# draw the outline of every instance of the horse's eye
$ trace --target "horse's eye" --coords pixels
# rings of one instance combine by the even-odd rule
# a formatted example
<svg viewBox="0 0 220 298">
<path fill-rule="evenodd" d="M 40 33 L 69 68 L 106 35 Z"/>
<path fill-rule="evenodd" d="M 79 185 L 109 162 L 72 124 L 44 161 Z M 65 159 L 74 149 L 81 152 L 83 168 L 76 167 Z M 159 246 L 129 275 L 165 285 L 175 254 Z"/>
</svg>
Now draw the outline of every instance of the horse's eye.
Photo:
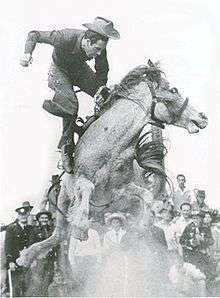
<svg viewBox="0 0 220 298">
<path fill-rule="evenodd" d="M 178 93 L 178 89 L 174 87 L 169 90 L 173 93 L 173 94 Z"/>
</svg>

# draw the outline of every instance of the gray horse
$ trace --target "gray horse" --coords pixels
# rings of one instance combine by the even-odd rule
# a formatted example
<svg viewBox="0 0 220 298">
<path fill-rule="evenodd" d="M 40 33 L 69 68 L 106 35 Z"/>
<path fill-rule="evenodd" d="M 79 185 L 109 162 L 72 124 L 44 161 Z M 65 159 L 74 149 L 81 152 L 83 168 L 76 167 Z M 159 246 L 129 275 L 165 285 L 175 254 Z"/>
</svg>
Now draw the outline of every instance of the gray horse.
<svg viewBox="0 0 220 298">
<path fill-rule="evenodd" d="M 106 204 L 111 204 L 117 212 L 123 210 L 125 204 L 121 204 L 124 197 L 130 202 L 137 198 L 141 203 L 143 215 L 148 210 L 153 200 L 153 194 L 145 188 L 135 183 L 134 176 L 134 162 L 137 145 L 144 127 L 149 123 L 154 123 L 161 126 L 168 124 L 184 128 L 190 133 L 195 133 L 206 127 L 208 121 L 205 115 L 199 112 L 189 104 L 188 99 L 183 99 L 176 87 L 172 89 L 158 66 L 149 61 L 147 65 L 138 66 L 126 75 L 119 84 L 114 87 L 108 100 L 105 111 L 85 132 L 78 142 L 76 148 L 75 157 L 74 174 L 65 174 L 58 201 L 58 206 L 61 212 L 57 212 L 57 226 L 52 236 L 43 242 L 35 244 L 22 253 L 17 262 L 27 267 L 39 253 L 48 249 L 65 239 L 67 235 L 67 229 L 69 225 L 75 238 L 82 240 L 87 240 L 88 222 L 89 212 L 98 212 L 106 207 Z M 139 160 L 139 166 L 144 165 L 144 161 Z"/>
</svg>

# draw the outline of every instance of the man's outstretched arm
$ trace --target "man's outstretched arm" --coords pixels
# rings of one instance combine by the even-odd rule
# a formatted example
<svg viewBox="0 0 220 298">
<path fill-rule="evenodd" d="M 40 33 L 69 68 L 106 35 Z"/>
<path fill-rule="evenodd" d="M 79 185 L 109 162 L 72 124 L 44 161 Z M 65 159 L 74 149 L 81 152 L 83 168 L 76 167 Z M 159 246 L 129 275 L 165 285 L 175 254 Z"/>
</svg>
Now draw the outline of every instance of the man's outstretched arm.
<svg viewBox="0 0 220 298">
<path fill-rule="evenodd" d="M 53 30 L 55 31 L 33 31 L 29 32 L 25 45 L 24 55 L 22 57 L 20 61 L 20 64 L 25 67 L 29 66 L 29 65 L 32 61 L 32 54 L 35 48 L 37 43 L 42 43 L 49 44 L 55 47 L 57 46 L 61 46 L 61 48 L 64 41 L 64 36 L 62 32 L 63 31 L 57 31 Z"/>
</svg>

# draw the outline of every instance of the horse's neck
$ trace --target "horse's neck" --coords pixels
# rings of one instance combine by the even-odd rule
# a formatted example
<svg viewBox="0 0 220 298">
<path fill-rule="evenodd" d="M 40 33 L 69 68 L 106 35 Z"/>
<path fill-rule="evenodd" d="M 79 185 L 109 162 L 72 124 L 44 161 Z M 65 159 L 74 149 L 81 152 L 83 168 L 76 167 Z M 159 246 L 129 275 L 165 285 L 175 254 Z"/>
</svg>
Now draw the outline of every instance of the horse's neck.
<svg viewBox="0 0 220 298">
<path fill-rule="evenodd" d="M 150 90 L 147 86 L 146 83 L 143 82 L 138 85 L 132 90 L 131 91 L 128 97 L 130 99 L 138 105 L 139 105 L 140 109 L 141 109 L 144 111 L 146 119 L 149 120 L 150 120 L 151 115 L 150 115 L 152 100 L 152 96 Z"/>
</svg>

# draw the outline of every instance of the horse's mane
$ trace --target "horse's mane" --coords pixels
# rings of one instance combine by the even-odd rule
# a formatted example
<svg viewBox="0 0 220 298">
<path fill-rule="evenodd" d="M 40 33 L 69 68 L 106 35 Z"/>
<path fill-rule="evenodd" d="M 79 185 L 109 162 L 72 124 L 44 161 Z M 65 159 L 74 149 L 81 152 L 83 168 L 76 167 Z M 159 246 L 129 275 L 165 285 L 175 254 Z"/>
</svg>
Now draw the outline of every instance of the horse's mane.
<svg viewBox="0 0 220 298">
<path fill-rule="evenodd" d="M 149 131 L 140 137 L 137 144 L 136 143 L 135 152 L 135 158 L 138 162 L 139 166 L 145 170 L 145 174 L 148 176 L 155 174 L 163 178 L 167 183 L 168 183 L 171 193 L 173 188 L 171 180 L 169 178 L 166 173 L 164 168 L 163 163 L 164 158 L 167 153 L 167 150 L 165 146 L 162 141 L 158 140 L 149 140 L 149 136 L 151 135 L 151 131 Z"/>
<path fill-rule="evenodd" d="M 147 80 L 152 83 L 157 83 L 155 84 L 160 85 L 162 72 L 159 66 L 159 62 L 158 62 L 154 64 L 151 62 L 147 62 L 150 64 L 146 65 L 141 65 L 137 67 L 131 71 L 123 78 L 119 84 L 114 86 L 113 90 L 111 91 L 110 100 L 110 101 L 114 101 L 118 99 L 119 98 L 127 97 L 133 88 L 142 82 Z"/>
<path fill-rule="evenodd" d="M 98 111 L 102 114 L 107 110 L 119 99 L 124 98 L 129 99 L 129 95 L 132 91 L 132 89 L 143 81 L 148 81 L 149 83 L 156 84 L 156 87 L 160 85 L 163 79 L 161 76 L 162 72 L 159 66 L 159 62 L 158 62 L 154 64 L 149 60 L 147 65 L 141 65 L 135 68 L 131 71 L 122 79 L 120 83 L 113 86 L 107 99 L 101 106 L 99 106 L 98 102 L 96 107 Z"/>
</svg>

